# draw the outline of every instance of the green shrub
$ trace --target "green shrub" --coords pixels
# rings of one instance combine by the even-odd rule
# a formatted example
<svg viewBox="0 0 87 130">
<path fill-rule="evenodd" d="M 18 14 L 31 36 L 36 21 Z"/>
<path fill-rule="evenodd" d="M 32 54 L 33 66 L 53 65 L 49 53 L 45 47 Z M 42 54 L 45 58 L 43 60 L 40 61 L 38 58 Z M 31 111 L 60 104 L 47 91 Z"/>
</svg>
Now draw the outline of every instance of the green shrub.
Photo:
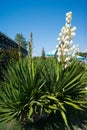
<svg viewBox="0 0 87 130">
<path fill-rule="evenodd" d="M 36 127 L 37 127 L 36 123 L 37 123 L 39 128 L 39 123 L 41 126 L 41 122 L 45 121 L 45 124 L 42 123 L 44 129 L 50 127 L 50 129 L 55 127 L 54 126 L 57 126 L 61 124 L 57 124 L 58 120 L 63 120 L 65 124 L 68 128 L 68 117 L 67 119 L 70 109 L 69 111 L 69 106 L 72 108 L 79 110 L 83 110 L 86 103 L 85 98 L 86 92 L 87 92 L 85 88 L 87 85 L 86 71 L 84 66 L 80 64 L 77 60 L 73 60 L 70 65 L 65 69 L 63 69 L 59 63 L 53 58 L 49 58 L 44 60 L 34 61 L 30 62 L 29 59 L 24 60 L 10 66 L 9 67 L 6 74 L 5 75 L 5 81 L 2 85 L 0 89 L 0 123 L 4 122 L 5 123 L 14 119 L 18 120 L 19 121 L 24 125 L 29 124 L 30 127 L 32 123 Z M 51 120 L 49 119 L 54 119 L 55 116 L 56 121 L 54 120 L 49 121 Z M 54 125 L 53 126 L 49 125 L 50 124 L 49 122 Z"/>
<path fill-rule="evenodd" d="M 42 76 L 44 81 L 47 83 L 45 83 L 44 92 L 45 90 L 43 97 L 42 95 L 41 100 L 44 105 L 44 111 L 50 114 L 52 112 L 56 113 L 58 110 L 61 113 L 62 117 L 63 118 L 66 125 L 68 126 L 67 119 L 68 112 L 67 110 L 68 106 L 70 106 L 74 108 L 79 110 L 83 110 L 84 104 L 86 104 L 86 100 L 85 99 L 87 91 L 86 92 L 85 88 L 87 85 L 87 79 L 85 67 L 80 64 L 77 60 L 74 60 L 70 63 L 72 64 L 65 69 L 62 68 L 62 67 L 58 62 L 54 60 L 51 63 L 50 60 L 48 62 L 44 64 L 43 72 Z"/>
<path fill-rule="evenodd" d="M 41 92 L 41 88 L 43 87 L 44 83 L 40 78 L 39 72 L 38 70 L 38 66 L 34 66 L 36 65 L 32 63 L 32 66 L 29 65 L 28 60 L 24 60 L 22 63 L 22 61 L 12 65 L 8 68 L 6 76 L 5 75 L 6 80 L 3 84 L 1 88 L 0 99 L 0 122 L 4 121 L 5 122 L 12 120 L 14 118 L 16 118 L 18 120 L 24 121 L 29 119 L 30 121 L 34 120 L 31 118 L 32 113 L 35 113 L 35 111 L 39 105 L 41 108 L 41 104 L 38 101 L 39 96 L 40 98 Z"/>
</svg>

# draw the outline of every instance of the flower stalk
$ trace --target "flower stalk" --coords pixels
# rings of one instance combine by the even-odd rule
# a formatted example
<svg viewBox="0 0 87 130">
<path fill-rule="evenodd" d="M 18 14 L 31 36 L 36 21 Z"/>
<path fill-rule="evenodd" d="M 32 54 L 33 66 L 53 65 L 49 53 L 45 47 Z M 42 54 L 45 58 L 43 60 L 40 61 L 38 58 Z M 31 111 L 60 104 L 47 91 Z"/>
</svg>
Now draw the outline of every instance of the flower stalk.
<svg viewBox="0 0 87 130">
<path fill-rule="evenodd" d="M 70 13 L 66 13 L 66 22 L 65 26 L 62 27 L 61 32 L 59 35 L 58 39 L 57 39 L 59 43 L 60 44 L 56 46 L 57 50 L 56 56 L 57 55 L 58 62 L 60 62 L 63 66 L 64 67 L 66 68 L 70 63 L 71 58 L 76 57 L 76 53 L 79 51 L 78 46 L 79 45 L 72 45 L 74 36 L 76 35 L 75 30 L 76 32 L 76 27 L 71 27 L 72 19 L 72 12 L 68 12 Z"/>
</svg>

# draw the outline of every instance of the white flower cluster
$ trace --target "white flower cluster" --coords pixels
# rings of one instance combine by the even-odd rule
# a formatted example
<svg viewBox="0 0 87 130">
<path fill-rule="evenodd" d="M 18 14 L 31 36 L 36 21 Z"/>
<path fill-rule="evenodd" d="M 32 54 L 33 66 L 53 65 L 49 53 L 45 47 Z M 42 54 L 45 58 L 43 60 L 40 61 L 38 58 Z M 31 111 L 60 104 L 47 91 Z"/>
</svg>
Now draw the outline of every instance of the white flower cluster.
<svg viewBox="0 0 87 130">
<path fill-rule="evenodd" d="M 56 53 L 58 61 L 61 62 L 61 60 L 65 60 L 63 61 L 68 64 L 70 60 L 74 55 L 75 57 L 75 53 L 78 52 L 78 46 L 72 45 L 72 40 L 76 34 L 75 32 L 76 28 L 77 27 L 71 27 L 72 17 L 72 12 L 68 12 L 70 13 L 66 13 L 66 22 L 65 26 L 62 27 L 61 32 L 59 35 L 58 39 L 57 39 L 59 43 L 60 44 L 56 46 L 57 50 L 57 53 Z"/>
</svg>

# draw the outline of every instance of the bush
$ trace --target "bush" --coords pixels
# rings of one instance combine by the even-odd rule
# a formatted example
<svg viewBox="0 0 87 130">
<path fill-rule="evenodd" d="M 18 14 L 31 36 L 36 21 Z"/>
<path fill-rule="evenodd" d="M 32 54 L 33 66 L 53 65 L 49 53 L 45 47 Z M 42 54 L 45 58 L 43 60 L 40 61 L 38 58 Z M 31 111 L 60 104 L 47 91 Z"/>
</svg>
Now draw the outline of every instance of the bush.
<svg viewBox="0 0 87 130">
<path fill-rule="evenodd" d="M 78 62 L 77 60 L 73 60 L 70 65 L 65 69 L 63 69 L 59 63 L 53 58 L 48 58 L 48 59 L 36 61 L 29 62 L 29 59 L 24 60 L 10 66 L 9 67 L 7 71 L 7 74 L 5 74 L 5 81 L 2 85 L 0 89 L 0 123 L 4 122 L 5 123 L 14 119 L 15 119 L 22 122 L 21 123 L 25 126 L 24 127 L 28 124 L 28 126 L 35 126 L 37 130 L 37 126 L 36 123 L 39 124 L 44 121 L 45 123 L 46 124 L 42 123 L 42 127 L 46 128 L 50 127 L 50 129 L 55 129 L 55 127 L 62 126 L 62 125 L 57 123 L 60 119 L 62 122 L 64 128 L 66 124 L 67 128 L 68 126 L 68 117 L 67 119 L 70 110 L 67 108 L 73 108 L 79 110 L 83 110 L 86 103 L 85 98 L 86 90 L 85 88 L 87 84 L 86 73 L 85 67 Z M 56 120 L 50 120 L 53 119 L 56 118 Z M 40 129 L 38 124 L 38 130 Z"/>
<path fill-rule="evenodd" d="M 3 70 L 6 70 L 9 63 L 13 63 L 19 61 L 19 52 L 17 48 L 9 47 L 7 48 L 9 49 L 3 50 L 5 49 L 0 49 L 0 82 L 2 82 L 4 80 L 3 75 Z M 22 59 L 25 58 L 26 55 L 22 53 L 21 56 Z"/>
</svg>

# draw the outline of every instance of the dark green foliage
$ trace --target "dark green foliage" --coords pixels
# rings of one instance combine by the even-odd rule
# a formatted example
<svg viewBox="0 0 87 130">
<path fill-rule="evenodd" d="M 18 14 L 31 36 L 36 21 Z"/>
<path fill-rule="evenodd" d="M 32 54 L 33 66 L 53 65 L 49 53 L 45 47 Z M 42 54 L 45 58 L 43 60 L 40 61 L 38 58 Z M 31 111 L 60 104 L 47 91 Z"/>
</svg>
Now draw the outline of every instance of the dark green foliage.
<svg viewBox="0 0 87 130">
<path fill-rule="evenodd" d="M 33 59 L 32 64 L 29 61 L 29 59 L 24 60 L 12 65 L 8 68 L 7 74 L 5 74 L 5 81 L 1 87 L 0 96 L 0 122 L 7 122 L 15 118 L 16 119 L 22 122 L 23 126 L 28 128 L 28 126 L 31 127 L 36 130 L 47 130 L 48 128 L 53 130 L 57 130 L 59 127 L 63 130 L 64 127 L 65 129 L 65 124 L 69 129 L 68 125 L 70 126 L 69 118 L 68 118 L 72 108 L 72 113 L 75 113 L 75 110 L 83 110 L 85 106 L 85 104 L 87 104 L 86 98 L 86 94 L 87 92 L 85 88 L 87 84 L 87 80 L 86 71 L 84 65 L 81 65 L 77 60 L 73 60 L 70 65 L 66 68 L 68 69 L 62 69 L 61 65 L 53 58 L 46 58 L 44 61 L 41 57 L 41 60 Z M 69 117 L 72 118 L 73 116 Z M 61 122 L 63 123 L 58 123 Z"/>
<path fill-rule="evenodd" d="M 3 84 L 1 88 L 0 101 L 0 122 L 4 121 L 5 122 L 12 120 L 14 118 L 18 119 L 16 120 L 21 120 L 22 122 L 26 122 L 28 120 L 32 122 L 33 120 L 34 119 L 30 117 L 35 116 L 36 118 L 39 113 L 38 112 L 39 108 L 41 108 L 41 104 L 38 101 L 40 97 L 42 92 L 41 91 L 42 86 L 43 88 L 44 83 L 40 78 L 38 67 L 37 67 L 33 62 L 31 68 L 30 66 L 28 62 L 28 61 L 24 60 L 26 61 L 21 62 L 23 61 L 17 63 L 10 66 L 7 71 L 6 80 Z M 4 110 L 3 108 L 4 106 Z"/>
<path fill-rule="evenodd" d="M 0 81 L 3 81 L 3 70 L 6 70 L 9 63 L 14 63 L 18 61 L 19 61 L 19 53 L 18 48 L 8 47 L 9 48 L 5 50 L 3 49 L 0 50 Z M 24 59 L 26 56 L 24 53 L 21 53 L 21 59 Z"/>
<path fill-rule="evenodd" d="M 15 41 L 19 44 L 26 49 L 27 49 L 27 42 L 22 33 L 20 34 L 21 33 L 17 33 L 15 37 Z"/>
<path fill-rule="evenodd" d="M 58 62 L 54 60 L 53 62 L 48 61 L 46 65 L 45 63 L 45 67 L 43 72 L 43 76 L 44 80 L 46 83 L 46 87 L 44 88 L 45 94 L 41 97 L 44 105 L 44 110 L 49 113 L 53 112 L 56 113 L 56 111 L 60 111 L 61 114 L 63 118 L 66 125 L 68 125 L 67 120 L 67 107 L 70 106 L 74 107 L 75 109 L 82 110 L 82 107 L 86 102 L 84 98 L 87 91 L 86 92 L 85 88 L 87 84 L 87 79 L 84 66 L 80 65 L 81 64 L 77 61 L 76 60 L 72 61 L 71 65 L 65 69 L 63 70 L 59 63 Z"/>
<path fill-rule="evenodd" d="M 87 52 L 80 52 L 77 54 L 85 58 L 86 56 L 87 58 Z"/>
<path fill-rule="evenodd" d="M 18 53 L 18 49 L 17 49 L 10 47 L 6 50 L 2 49 L 0 51 L 0 81 L 3 81 L 3 70 L 6 70 L 8 63 L 10 63 L 18 61 L 19 58 Z M 24 54 L 22 54 L 22 57 L 24 57 Z"/>
<path fill-rule="evenodd" d="M 45 58 L 45 51 L 43 47 L 42 52 L 42 56 L 40 57 Z"/>
</svg>

